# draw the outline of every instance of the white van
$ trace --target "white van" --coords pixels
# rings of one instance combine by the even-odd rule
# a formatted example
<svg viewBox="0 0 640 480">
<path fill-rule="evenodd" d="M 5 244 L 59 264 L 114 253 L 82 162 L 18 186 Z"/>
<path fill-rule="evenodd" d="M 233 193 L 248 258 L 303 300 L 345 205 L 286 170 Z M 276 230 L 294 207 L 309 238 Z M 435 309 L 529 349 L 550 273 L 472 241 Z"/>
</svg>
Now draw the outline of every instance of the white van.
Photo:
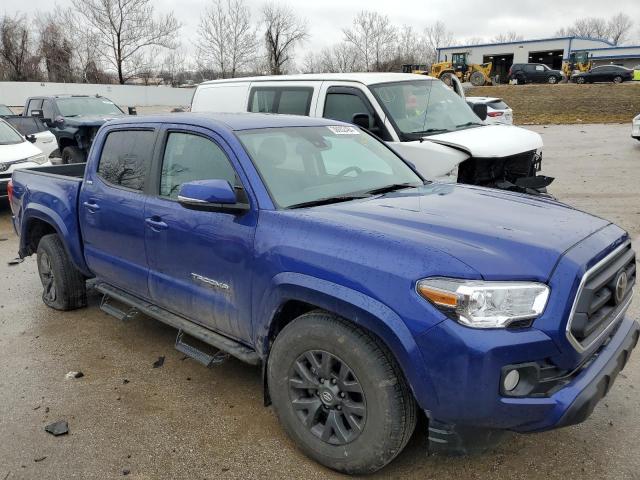
<svg viewBox="0 0 640 480">
<path fill-rule="evenodd" d="M 423 75 L 396 73 L 347 73 L 343 74 L 310 74 L 240 78 L 210 81 L 200 84 L 194 94 L 191 107 L 192 112 L 264 112 L 325 117 L 357 124 L 383 139 L 406 159 L 413 163 L 422 175 L 429 180 L 467 183 L 530 192 L 542 191 L 552 179 L 535 175 L 540 170 L 542 139 L 538 133 L 512 126 L 485 124 L 464 100 L 464 94 L 459 95 L 439 80 Z"/>
</svg>

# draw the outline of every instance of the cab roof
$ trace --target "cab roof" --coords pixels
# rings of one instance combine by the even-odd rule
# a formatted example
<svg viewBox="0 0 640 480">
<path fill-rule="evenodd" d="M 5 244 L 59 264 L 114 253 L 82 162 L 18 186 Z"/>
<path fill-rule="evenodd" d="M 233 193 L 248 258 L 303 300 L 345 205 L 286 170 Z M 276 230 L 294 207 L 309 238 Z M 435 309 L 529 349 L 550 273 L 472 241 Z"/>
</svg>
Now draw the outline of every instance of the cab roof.
<svg viewBox="0 0 640 480">
<path fill-rule="evenodd" d="M 355 82 L 368 85 L 401 81 L 427 79 L 432 80 L 435 78 L 425 75 L 389 72 L 374 72 L 372 73 L 329 73 L 264 76 L 244 77 L 228 79 L 213 80 L 201 83 L 200 85 L 205 85 L 226 83 L 259 82 L 312 81 L 346 81 Z"/>
<path fill-rule="evenodd" d="M 127 116 L 109 121 L 109 125 L 124 125 L 129 124 L 133 125 L 155 123 L 188 125 L 214 129 L 219 128 L 236 131 L 266 128 L 274 128 L 316 126 L 341 125 L 352 125 L 347 123 L 336 120 L 295 115 L 260 113 L 215 113 L 201 112 L 195 113 L 190 112 L 186 113 L 175 113 L 159 115 Z"/>
</svg>

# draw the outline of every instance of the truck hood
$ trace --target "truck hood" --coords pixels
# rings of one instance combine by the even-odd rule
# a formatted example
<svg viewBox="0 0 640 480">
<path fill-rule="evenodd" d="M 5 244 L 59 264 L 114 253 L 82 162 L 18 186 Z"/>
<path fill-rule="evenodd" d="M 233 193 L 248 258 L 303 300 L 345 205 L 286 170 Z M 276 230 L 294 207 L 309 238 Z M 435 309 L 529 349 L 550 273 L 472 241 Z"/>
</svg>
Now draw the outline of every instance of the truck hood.
<svg viewBox="0 0 640 480">
<path fill-rule="evenodd" d="M 526 280 L 547 281 L 555 265 L 565 251 L 598 230 L 608 226 L 610 222 L 550 200 L 480 187 L 448 184 L 432 184 L 416 189 L 408 189 L 374 198 L 306 209 L 306 213 L 325 224 L 337 224 L 342 228 L 388 238 L 392 244 L 411 242 L 423 248 L 436 249 L 461 261 L 487 280 Z"/>
<path fill-rule="evenodd" d="M 107 122 L 107 121 L 125 116 L 124 114 L 118 115 L 92 115 L 72 117 L 65 117 L 65 122 L 68 126 L 79 127 L 83 126 L 87 127 L 100 126 Z"/>
<path fill-rule="evenodd" d="M 484 125 L 486 126 L 472 128 L 424 137 L 424 140 L 448 146 L 464 151 L 473 157 L 482 158 L 500 158 L 538 149 L 543 146 L 542 138 L 538 133 L 519 127 L 507 125 Z"/>
</svg>

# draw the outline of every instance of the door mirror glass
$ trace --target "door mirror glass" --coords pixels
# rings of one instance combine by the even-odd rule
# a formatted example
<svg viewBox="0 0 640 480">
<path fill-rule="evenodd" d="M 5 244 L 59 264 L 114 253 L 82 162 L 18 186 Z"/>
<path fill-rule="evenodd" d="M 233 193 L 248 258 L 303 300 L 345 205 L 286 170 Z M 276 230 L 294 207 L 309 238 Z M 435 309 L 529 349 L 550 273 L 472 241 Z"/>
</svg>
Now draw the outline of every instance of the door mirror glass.
<svg viewBox="0 0 640 480">
<path fill-rule="evenodd" d="M 477 103 L 479 104 L 473 104 L 472 109 L 477 116 L 483 121 L 487 118 L 488 114 L 487 104 L 481 104 Z"/>
<path fill-rule="evenodd" d="M 369 129 L 370 127 L 370 115 L 366 113 L 357 113 L 352 116 L 352 123 L 364 129 Z"/>
<path fill-rule="evenodd" d="M 180 188 L 178 196 L 178 202 L 186 208 L 204 210 L 245 210 L 249 207 L 244 204 L 238 204 L 236 194 L 232 186 L 227 180 L 218 179 L 212 180 L 200 180 L 183 183 Z"/>
</svg>

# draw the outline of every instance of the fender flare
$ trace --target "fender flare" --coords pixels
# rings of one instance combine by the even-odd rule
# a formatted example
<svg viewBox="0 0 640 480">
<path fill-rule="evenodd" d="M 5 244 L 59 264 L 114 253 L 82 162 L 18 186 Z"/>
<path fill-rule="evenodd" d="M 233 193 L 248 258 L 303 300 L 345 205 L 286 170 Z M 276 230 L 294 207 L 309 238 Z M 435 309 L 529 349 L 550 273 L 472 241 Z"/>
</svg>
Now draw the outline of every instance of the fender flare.
<svg viewBox="0 0 640 480">
<path fill-rule="evenodd" d="M 266 364 L 270 347 L 270 333 L 273 320 L 282 305 L 288 301 L 294 300 L 308 303 L 343 317 L 364 329 L 373 333 L 384 343 L 395 358 L 412 390 L 417 401 L 421 408 L 430 410 L 438 402 L 435 388 L 429 375 L 422 355 L 411 333 L 401 318 L 386 305 L 362 293 L 347 287 L 325 280 L 299 273 L 283 272 L 272 278 L 271 288 L 264 291 L 255 316 L 260 321 L 254 327 L 256 348 Z"/>
<path fill-rule="evenodd" d="M 72 233 L 70 233 L 65 223 L 60 215 L 55 211 L 41 204 L 30 204 L 23 214 L 21 224 L 19 251 L 21 258 L 26 255 L 27 232 L 33 219 L 40 220 L 50 225 L 57 233 L 71 261 L 85 276 L 89 277 L 93 276 L 85 262 L 78 231 L 76 234 L 77 238 L 71 239 Z"/>
</svg>

